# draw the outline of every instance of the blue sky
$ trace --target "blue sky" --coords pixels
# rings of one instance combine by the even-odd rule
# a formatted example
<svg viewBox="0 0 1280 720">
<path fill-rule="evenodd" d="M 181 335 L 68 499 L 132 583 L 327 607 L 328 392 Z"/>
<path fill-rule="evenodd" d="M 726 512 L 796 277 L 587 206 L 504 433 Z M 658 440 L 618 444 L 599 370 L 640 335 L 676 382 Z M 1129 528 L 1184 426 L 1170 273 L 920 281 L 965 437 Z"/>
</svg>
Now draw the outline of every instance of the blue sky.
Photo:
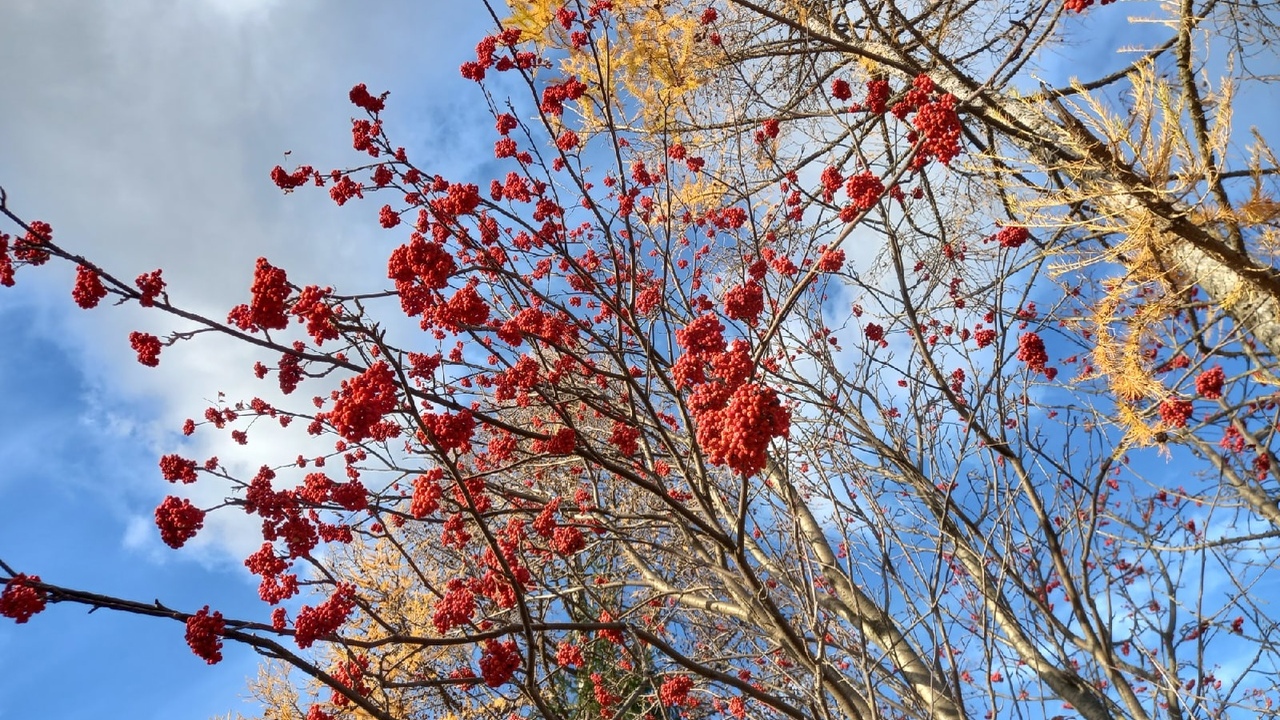
<svg viewBox="0 0 1280 720">
<path fill-rule="evenodd" d="M 430 170 L 453 177 L 481 174 L 492 157 L 491 121 L 478 90 L 456 74 L 490 20 L 478 3 L 243 0 L 7 0 L 0 32 L 0 66 L 17 70 L 1 74 L 0 179 L 15 211 L 28 218 L 48 220 L 65 247 L 82 250 L 126 278 L 162 266 L 176 299 L 217 316 L 246 298 L 253 262 L 260 255 L 310 281 L 339 284 L 347 274 L 377 279 L 391 241 L 375 225 L 378 202 L 337 209 L 320 191 L 282 195 L 267 179 L 271 166 L 296 162 L 327 168 L 350 164 L 347 90 L 358 81 L 392 93 L 387 119 L 393 136 Z M 155 504 L 172 489 L 158 475 L 156 457 L 175 450 L 201 458 L 218 452 L 216 441 L 199 435 L 188 442 L 176 432 L 184 418 L 197 415 L 220 389 L 232 397 L 252 397 L 251 353 L 209 342 L 167 350 L 158 369 L 141 368 L 127 345 L 128 331 L 168 329 L 131 307 L 82 312 L 70 303 L 71 274 L 62 267 L 21 272 L 18 286 L 0 295 L 0 558 L 50 582 L 195 610 L 207 603 L 229 615 L 262 617 L 253 581 L 239 564 L 256 528 L 220 517 L 195 547 L 176 554 L 160 544 L 150 520 Z M 56 606 L 23 626 L 0 622 L 0 718 L 53 717 L 206 718 L 241 709 L 245 678 L 256 673 L 256 655 L 228 646 L 224 663 L 211 669 L 186 649 L 180 624 Z M 1121 7 L 1096 8 L 1076 22 L 1089 43 L 1109 48 L 1134 40 Z M 1114 69 L 1115 57 L 1073 46 L 1049 57 L 1073 59 L 1071 68 L 1085 77 L 1095 74 L 1082 55 Z M 1050 80 L 1063 78 L 1059 68 L 1045 67 Z M 253 466 L 253 446 L 241 462 Z"/>
</svg>

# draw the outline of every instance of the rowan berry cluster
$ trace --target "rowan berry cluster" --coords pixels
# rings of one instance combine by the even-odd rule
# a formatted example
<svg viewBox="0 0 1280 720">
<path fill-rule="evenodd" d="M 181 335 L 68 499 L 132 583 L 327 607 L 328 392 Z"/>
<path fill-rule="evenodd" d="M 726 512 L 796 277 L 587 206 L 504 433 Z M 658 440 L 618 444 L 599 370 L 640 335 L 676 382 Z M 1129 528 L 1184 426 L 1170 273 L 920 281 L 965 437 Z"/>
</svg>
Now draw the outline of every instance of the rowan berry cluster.
<svg viewBox="0 0 1280 720">
<path fill-rule="evenodd" d="M 867 323 L 864 327 L 864 335 L 870 342 L 878 344 L 882 347 L 887 347 L 887 343 L 885 340 L 885 332 L 883 327 L 875 323 Z"/>
<path fill-rule="evenodd" d="M 102 299 L 106 297 L 108 293 L 96 271 L 84 265 L 78 265 L 75 284 L 72 291 L 72 296 L 77 305 L 84 309 L 91 309 L 97 306 Z"/>
<path fill-rule="evenodd" d="M 507 683 L 521 664 L 519 649 L 515 641 L 501 641 L 490 639 L 484 646 L 479 662 L 481 674 L 488 686 L 495 688 Z"/>
<path fill-rule="evenodd" d="M 354 86 L 349 94 L 349 98 L 352 103 L 372 114 L 380 113 L 385 108 L 385 99 L 389 93 L 385 92 L 376 97 L 370 94 L 365 84 L 361 83 Z"/>
<path fill-rule="evenodd" d="M 921 105 L 912 121 L 920 137 L 919 151 L 911 163 L 913 168 L 920 168 L 931 158 L 936 159 L 944 165 L 948 165 L 959 154 L 962 128 L 956 109 L 956 98 L 949 94 L 944 94 L 936 100 Z"/>
<path fill-rule="evenodd" d="M 208 605 L 186 620 L 186 642 L 195 654 L 203 659 L 210 665 L 216 664 L 222 660 L 222 637 L 225 632 L 225 623 L 221 612 L 214 612 L 210 614 Z"/>
<path fill-rule="evenodd" d="M 159 463 L 163 478 L 171 482 L 180 481 L 185 484 L 197 482 L 196 467 L 196 462 L 182 457 L 176 454 L 169 454 L 160 458 Z"/>
<path fill-rule="evenodd" d="M 443 496 L 443 489 L 439 482 L 443 474 L 439 468 L 434 468 L 415 478 L 410 511 L 415 518 L 422 518 L 435 513 L 439 508 L 439 502 Z"/>
<path fill-rule="evenodd" d="M 868 112 L 879 115 L 884 114 L 887 110 L 887 105 L 891 94 L 890 87 L 888 80 L 882 79 L 873 79 L 867 82 L 867 94 L 863 105 Z"/>
<path fill-rule="evenodd" d="M 858 211 L 865 211 L 873 208 L 884 194 L 885 188 L 880 178 L 875 174 L 869 171 L 865 171 L 849 178 L 845 186 L 845 190 L 850 199 L 852 208 Z"/>
<path fill-rule="evenodd" d="M 1163 423 L 1168 426 L 1178 428 L 1185 427 L 1192 416 L 1193 406 L 1191 402 L 1174 397 L 1170 397 L 1161 402 L 1158 408 L 1159 414 Z"/>
<path fill-rule="evenodd" d="M 586 539 L 581 530 L 573 526 L 562 526 L 556 528 L 553 533 L 550 544 L 553 551 L 562 556 L 571 556 L 583 550 L 586 546 Z"/>
<path fill-rule="evenodd" d="M 44 610 L 47 602 L 47 593 L 42 589 L 33 586 L 33 583 L 41 583 L 39 575 L 28 575 L 19 573 L 8 580 L 0 596 L 0 616 L 11 618 L 18 624 L 24 624 L 34 615 Z"/>
<path fill-rule="evenodd" d="M 161 348 L 161 341 L 154 335 L 135 331 L 131 333 L 129 337 L 132 348 L 137 352 L 139 363 L 151 367 L 158 367 Z"/>
<path fill-rule="evenodd" d="M 725 314 L 732 319 L 744 321 L 751 325 L 755 325 L 764 307 L 763 287 L 753 279 L 743 283 L 735 286 L 726 293 L 724 300 Z"/>
<path fill-rule="evenodd" d="M 384 360 L 371 364 L 360 376 L 342 381 L 332 411 L 317 414 L 318 419 L 327 420 L 344 439 L 350 442 L 358 442 L 371 438 L 382 441 L 399 433 L 399 426 L 382 418 L 396 408 L 398 403 L 398 389 L 394 373 Z"/>
<path fill-rule="evenodd" d="M 278 165 L 272 169 L 270 176 L 274 184 L 284 191 L 289 192 L 305 184 L 314 177 L 317 182 L 322 182 L 321 176 L 315 172 L 313 167 L 309 165 L 300 166 L 291 174 Z"/>
<path fill-rule="evenodd" d="M 845 252 L 840 249 L 829 250 L 823 249 L 815 265 L 815 269 L 820 272 L 831 273 L 839 272 L 843 267 L 846 257 Z"/>
<path fill-rule="evenodd" d="M 686 675 L 675 675 L 665 679 L 659 689 L 659 700 L 662 705 L 669 707 L 678 707 L 692 704 L 689 694 L 693 687 L 693 679 Z"/>
<path fill-rule="evenodd" d="M 354 597 L 354 588 L 348 585 L 339 585 L 331 596 L 315 608 L 305 605 L 299 610 L 294 625 L 296 644 L 303 649 L 309 648 L 316 640 L 333 634 L 347 619 L 355 606 Z"/>
<path fill-rule="evenodd" d="M 251 331 L 287 328 L 286 302 L 290 292 L 286 272 L 282 269 L 274 267 L 265 258 L 259 257 L 256 262 L 254 280 L 251 287 L 252 299 L 250 305 L 239 305 L 229 313 L 228 322 L 235 325 L 241 329 Z"/>
<path fill-rule="evenodd" d="M 562 667 L 581 667 L 585 662 L 580 645 L 566 640 L 557 644 L 556 663 Z"/>
<path fill-rule="evenodd" d="M 1017 225 L 1009 225 L 1001 228 L 995 235 L 987 239 L 994 239 L 1001 247 L 1013 249 L 1020 247 L 1030 238 L 1030 231 L 1025 227 Z"/>
<path fill-rule="evenodd" d="M 1195 383 L 1197 394 L 1207 399 L 1218 399 L 1222 397 L 1222 391 L 1225 381 L 1225 374 L 1223 370 L 1220 366 L 1216 366 L 1208 370 L 1202 372 L 1197 378 Z"/>
<path fill-rule="evenodd" d="M 457 578 L 453 578 L 448 581 L 444 595 L 433 604 L 432 623 L 438 633 L 443 635 L 452 629 L 470 622 L 475 612 L 476 606 L 474 591 L 468 587 L 464 580 Z"/>
<path fill-rule="evenodd" d="M 194 537 L 203 526 L 205 511 L 193 506 L 189 500 L 168 495 L 155 510 L 155 521 L 165 544 L 175 549 L 181 548 L 186 542 Z"/>
<path fill-rule="evenodd" d="M 334 679 L 357 694 L 363 696 L 368 696 L 371 687 L 364 681 L 369 662 L 368 655 L 361 654 L 352 659 L 339 661 L 332 672 Z M 331 693 L 331 703 L 338 707 L 344 707 L 350 702 L 350 698 L 336 689 Z"/>
<path fill-rule="evenodd" d="M 141 292 L 138 303 L 143 307 L 153 307 L 156 300 L 164 291 L 167 283 L 161 278 L 162 271 L 158 269 L 149 273 L 140 274 L 134 281 Z"/>
<path fill-rule="evenodd" d="M 1065 9 L 1070 12 L 1083 13 L 1086 9 L 1094 4 L 1094 0 L 1065 0 L 1064 5 Z M 1102 5 L 1107 5 L 1117 0 L 1101 0 Z"/>
<path fill-rule="evenodd" d="M 1027 364 L 1029 368 L 1034 372 L 1047 374 L 1047 369 L 1048 356 L 1042 339 L 1037 333 L 1029 332 L 1021 335 L 1019 339 L 1019 347 L 1015 357 Z"/>
</svg>

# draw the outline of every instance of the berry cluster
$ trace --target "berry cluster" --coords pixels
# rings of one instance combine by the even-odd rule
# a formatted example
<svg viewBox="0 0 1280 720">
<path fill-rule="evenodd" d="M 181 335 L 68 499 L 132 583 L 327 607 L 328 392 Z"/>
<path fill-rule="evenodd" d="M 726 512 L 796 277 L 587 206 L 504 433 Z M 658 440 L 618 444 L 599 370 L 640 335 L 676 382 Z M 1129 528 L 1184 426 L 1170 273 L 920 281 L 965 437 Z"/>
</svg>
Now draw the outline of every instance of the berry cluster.
<svg viewBox="0 0 1280 720">
<path fill-rule="evenodd" d="M 659 700 L 662 705 L 669 707 L 677 707 L 691 704 L 689 693 L 693 687 L 693 679 L 686 675 L 677 675 L 666 678 L 659 689 Z"/>
<path fill-rule="evenodd" d="M 944 165 L 948 165 L 959 153 L 962 128 L 956 109 L 956 98 L 949 94 L 945 94 L 935 101 L 926 103 L 919 107 L 912 122 L 920 137 L 920 148 L 911 165 L 916 168 L 922 167 L 931 158 L 935 158 Z"/>
<path fill-rule="evenodd" d="M 161 534 L 161 539 L 170 547 L 176 549 L 181 548 L 188 540 L 192 539 L 203 526 L 205 511 L 193 506 L 189 500 L 168 495 L 155 510 L 155 520 Z"/>
<path fill-rule="evenodd" d="M 19 573 L 6 582 L 3 592 L 0 592 L 0 616 L 11 618 L 18 624 L 24 624 L 34 615 L 44 610 L 47 602 L 47 592 L 31 584 L 41 582 L 39 576 Z"/>
<path fill-rule="evenodd" d="M 144 273 L 136 278 L 135 283 L 141 292 L 138 303 L 143 307 L 150 307 L 154 306 L 155 301 L 164 291 L 166 284 L 161 277 L 161 270 L 158 269 L 149 273 Z"/>
<path fill-rule="evenodd" d="M 328 421 L 343 438 L 350 442 L 359 442 L 369 438 L 384 440 L 395 435 L 399 426 L 381 419 L 396 408 L 398 389 L 394 373 L 384 360 L 371 365 L 359 376 L 342 382 L 332 411 L 316 415 Z"/>
<path fill-rule="evenodd" d="M 762 285 L 753 280 L 748 280 L 747 282 L 737 285 L 727 292 L 724 299 L 725 314 L 732 319 L 744 321 L 751 325 L 755 325 L 764 308 L 764 298 Z"/>
<path fill-rule="evenodd" d="M 1202 372 L 1196 379 L 1196 390 L 1199 395 L 1207 399 L 1218 399 L 1222 397 L 1222 391 L 1225 381 L 1225 374 L 1223 370 L 1220 366 L 1216 366 L 1208 370 Z"/>
<path fill-rule="evenodd" d="M 210 614 L 208 604 L 202 609 L 188 618 L 186 622 L 186 642 L 195 654 L 203 659 L 210 665 L 216 664 L 222 660 L 222 637 L 225 632 L 225 623 L 221 612 L 214 612 Z"/>
<path fill-rule="evenodd" d="M 1170 397 L 1160 403 L 1158 408 L 1159 414 L 1164 424 L 1170 427 L 1180 428 L 1186 426 L 1187 422 L 1191 419 L 1193 407 L 1191 402 L 1174 397 Z"/>
<path fill-rule="evenodd" d="M 439 483 L 444 473 L 438 468 L 434 468 L 415 478 L 410 511 L 415 518 L 422 518 L 435 513 L 439 508 L 439 502 L 443 496 L 443 489 Z"/>
<path fill-rule="evenodd" d="M 72 293 L 73 299 L 80 308 L 91 309 L 97 306 L 102 299 L 106 297 L 107 291 L 103 285 L 97 272 L 84 265 L 78 265 L 75 284 Z"/>
<path fill-rule="evenodd" d="M 169 454 L 160 458 L 159 465 L 163 478 L 173 483 L 179 481 L 185 484 L 195 483 L 197 479 L 195 461 L 183 458 L 176 454 Z"/>
<path fill-rule="evenodd" d="M 1021 335 L 1019 339 L 1019 346 L 1016 357 L 1027 364 L 1031 371 L 1041 373 L 1051 380 L 1056 376 L 1056 368 L 1047 368 L 1048 356 L 1043 341 L 1037 333 L 1029 332 Z"/>
<path fill-rule="evenodd" d="M 585 663 L 580 645 L 566 641 L 562 641 L 557 645 L 556 664 L 562 667 L 580 667 Z"/>
<path fill-rule="evenodd" d="M 991 238 L 998 242 L 1001 247 L 1015 249 L 1022 246 L 1030 237 L 1030 232 L 1026 227 L 1015 225 L 1010 225 L 1002 228 Z"/>
<path fill-rule="evenodd" d="M 282 269 L 272 266 L 265 258 L 259 257 L 256 262 L 254 280 L 251 287 L 252 298 L 250 305 L 239 305 L 229 313 L 228 322 L 235 325 L 241 329 L 250 331 L 274 329 L 285 329 L 288 325 L 286 310 L 286 302 L 290 292 L 286 272 Z"/>
<path fill-rule="evenodd" d="M 132 348 L 137 352 L 139 363 L 149 367 L 156 367 L 159 363 L 159 355 L 161 351 L 161 341 L 156 336 L 146 333 L 136 331 L 131 333 L 129 337 Z"/>
<path fill-rule="evenodd" d="M 884 194 L 885 188 L 880 178 L 870 171 L 865 171 L 849 178 L 845 186 L 845 190 L 850 199 L 852 207 L 858 211 L 865 211 L 871 209 Z"/>
<path fill-rule="evenodd" d="M 820 272 L 831 273 L 839 272 L 843 267 L 846 257 L 845 252 L 840 249 L 829 250 L 823 249 L 815 265 L 815 269 Z"/>
<path fill-rule="evenodd" d="M 521 664 L 521 660 L 518 647 L 515 641 L 509 641 L 488 640 L 485 645 L 479 661 L 480 672 L 488 686 L 495 688 L 507 683 Z"/>
<path fill-rule="evenodd" d="M 339 585 L 329 598 L 315 608 L 305 605 L 299 610 L 294 624 L 296 644 L 303 649 L 309 648 L 316 640 L 333 634 L 347 619 L 354 608 L 354 588 L 348 585 Z"/>
<path fill-rule="evenodd" d="M 452 629 L 470 622 L 476 609 L 475 594 L 462 579 L 453 578 L 448 581 L 444 595 L 434 603 L 434 611 L 432 615 L 432 623 L 438 633 L 443 635 Z"/>
</svg>

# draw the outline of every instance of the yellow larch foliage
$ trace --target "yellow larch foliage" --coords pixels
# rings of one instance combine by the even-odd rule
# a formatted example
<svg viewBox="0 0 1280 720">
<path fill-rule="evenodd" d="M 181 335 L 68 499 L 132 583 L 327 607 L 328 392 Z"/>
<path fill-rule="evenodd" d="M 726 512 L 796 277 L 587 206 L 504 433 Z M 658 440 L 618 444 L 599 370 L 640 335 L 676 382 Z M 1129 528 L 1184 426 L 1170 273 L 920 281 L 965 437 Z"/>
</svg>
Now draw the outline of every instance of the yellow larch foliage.
<svg viewBox="0 0 1280 720">
<path fill-rule="evenodd" d="M 434 690 L 410 683 L 440 677 L 457 667 L 470 665 L 470 645 L 434 646 L 406 639 L 436 636 L 431 620 L 434 601 L 443 590 L 444 576 L 452 566 L 450 558 L 433 557 L 438 551 L 431 542 L 400 532 L 393 538 L 385 535 L 375 540 L 357 538 L 355 542 L 335 549 L 325 562 L 328 572 L 355 586 L 362 603 L 342 630 L 343 637 L 354 642 L 344 647 L 331 645 L 314 656 L 317 667 L 331 672 L 340 663 L 361 656 L 368 660 L 364 679 L 370 700 L 396 718 L 442 717 L 453 711 L 472 717 L 486 714 L 485 695 L 476 695 L 476 707 L 453 706 Z M 353 704 L 334 704 L 332 691 L 317 680 L 294 673 L 283 663 L 267 663 L 250 686 L 251 693 L 265 708 L 260 720 L 304 720 L 312 705 L 319 704 L 326 713 L 345 720 L 371 717 Z M 372 647 L 361 647 L 358 643 L 379 643 Z M 405 640 L 379 642 L 398 637 Z"/>
<path fill-rule="evenodd" d="M 1151 347 L 1176 345 L 1175 320 L 1194 282 L 1189 268 L 1182 267 L 1170 250 L 1174 241 L 1150 209 L 1138 203 L 1113 201 L 1124 194 L 1101 183 L 1086 190 L 1072 185 L 1052 194 L 1015 194 L 1014 210 L 1027 224 L 1048 228 L 1074 227 L 1107 242 L 1090 242 L 1057 251 L 1060 259 L 1053 268 L 1055 275 L 1076 277 L 1084 266 L 1112 265 L 1118 272 L 1102 286 L 1104 295 L 1084 321 L 1094 336 L 1094 376 L 1106 380 L 1120 409 L 1116 422 L 1126 432 L 1126 442 L 1140 446 L 1152 444 L 1163 426 L 1153 407 L 1171 394 L 1150 359 Z M 1208 163 L 1183 119 L 1188 105 L 1177 84 L 1159 75 L 1150 64 L 1143 64 L 1129 76 L 1128 112 L 1122 117 L 1084 88 L 1079 86 L 1072 105 L 1058 104 L 1058 115 L 1080 127 L 1080 156 L 1093 157 L 1091 145 L 1106 147 L 1098 156 L 1119 158 L 1116 166 L 1076 168 L 1101 177 L 1118 171 L 1147 184 L 1146 191 L 1152 198 L 1191 205 L 1196 223 L 1235 223 L 1240 227 L 1274 221 L 1276 203 L 1259 191 L 1252 200 L 1234 209 L 1220 209 L 1205 188 L 1220 170 Z M 1209 157 L 1226 154 L 1230 140 L 1232 84 L 1223 80 L 1216 89 L 1218 113 L 1208 118 Z M 1092 211 L 1084 215 L 1063 212 L 1086 204 Z M 1223 309 L 1244 297 L 1224 301 Z"/>
<path fill-rule="evenodd" d="M 600 131 L 606 127 L 601 106 L 607 103 L 613 127 L 663 129 L 679 107 L 681 98 L 703 86 L 710 79 L 710 71 L 719 66 L 724 53 L 708 40 L 710 34 L 699 18 L 706 6 L 687 2 L 654 2 L 650 0 L 615 0 L 610 10 L 600 21 L 608 30 L 596 33 L 596 42 L 578 46 L 555 15 L 565 4 L 548 0 L 507 0 L 511 15 L 503 20 L 503 26 L 521 29 L 523 39 L 560 55 L 559 70 L 566 75 L 574 75 L 591 89 L 577 104 L 586 132 Z"/>
</svg>

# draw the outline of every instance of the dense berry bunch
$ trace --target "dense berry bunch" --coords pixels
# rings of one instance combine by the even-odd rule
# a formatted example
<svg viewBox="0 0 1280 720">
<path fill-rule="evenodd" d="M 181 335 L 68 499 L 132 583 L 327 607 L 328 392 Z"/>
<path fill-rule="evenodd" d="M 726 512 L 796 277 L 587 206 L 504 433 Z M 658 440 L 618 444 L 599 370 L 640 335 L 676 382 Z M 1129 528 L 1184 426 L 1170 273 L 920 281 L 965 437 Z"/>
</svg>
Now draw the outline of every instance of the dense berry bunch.
<svg viewBox="0 0 1280 720">
<path fill-rule="evenodd" d="M 822 192 L 824 201 L 831 202 L 844 181 L 843 176 L 838 167 L 832 166 L 827 166 L 823 171 L 820 178 L 823 188 Z"/>
<path fill-rule="evenodd" d="M 1065 0 L 1064 6 L 1066 10 L 1070 12 L 1081 13 L 1094 4 L 1094 0 Z M 1117 0 L 1101 0 L 1102 5 L 1107 5 Z"/>
<path fill-rule="evenodd" d="M 610 438 L 610 443 L 626 456 L 633 456 L 639 450 L 638 441 L 641 433 L 635 426 L 616 420 L 612 427 Z"/>
<path fill-rule="evenodd" d="M 568 642 L 570 641 L 562 641 L 557 646 L 556 661 L 559 666 L 564 667 L 580 667 L 585 663 L 580 644 Z"/>
<path fill-rule="evenodd" d="M 753 475 L 764 469 L 768 444 L 774 437 L 787 437 L 790 427 L 790 415 L 782 405 L 775 390 L 756 383 L 747 383 L 734 391 L 723 409 L 706 411 L 698 415 L 697 439 L 713 464 L 725 465 L 744 478 Z"/>
<path fill-rule="evenodd" d="M 243 330 L 254 330 L 283 329 L 287 327 L 286 302 L 290 292 L 285 270 L 272 266 L 265 258 L 259 257 L 256 262 L 255 275 L 251 288 L 252 298 L 250 305 L 239 305 L 230 312 L 228 321 Z"/>
<path fill-rule="evenodd" d="M 136 278 L 135 283 L 141 292 L 139 304 L 144 307 L 152 307 L 164 291 L 166 284 L 161 275 L 161 270 L 158 269 L 149 273 L 144 273 Z"/>
<path fill-rule="evenodd" d="M 205 511 L 193 506 L 189 500 L 168 495 L 155 510 L 155 520 L 165 544 L 175 549 L 181 548 L 187 541 L 194 537 L 203 526 Z"/>
<path fill-rule="evenodd" d="M 450 276 L 458 269 L 455 260 L 440 243 L 429 241 L 420 234 L 415 233 L 408 244 L 396 248 L 390 255 L 388 266 L 388 277 L 393 280 L 401 300 L 402 309 L 410 316 L 421 315 L 434 300 L 430 292 L 447 287 Z"/>
<path fill-rule="evenodd" d="M 4 233 L 0 233 L 0 286 L 11 287 L 15 284 L 15 270 L 12 257 L 10 256 L 9 247 L 10 236 Z"/>
<path fill-rule="evenodd" d="M 332 672 L 333 678 L 359 696 L 367 696 L 371 690 L 365 679 L 366 672 L 368 668 L 369 660 L 367 655 L 361 654 L 352 659 L 343 660 L 339 662 Z M 338 707 L 346 706 L 350 701 L 349 697 L 335 688 L 331 695 L 331 703 Z"/>
<path fill-rule="evenodd" d="M 745 321 L 753 326 L 757 321 L 764 307 L 763 288 L 752 279 L 742 284 L 735 286 L 726 293 L 724 302 L 726 315 L 732 319 Z"/>
<path fill-rule="evenodd" d="M 849 177 L 845 187 L 846 192 L 850 199 L 853 208 L 859 211 L 865 211 L 873 208 L 885 192 L 885 188 L 880 178 L 869 170 Z"/>
<path fill-rule="evenodd" d="M 1030 237 L 1030 233 L 1026 227 L 1014 225 L 1002 227 L 995 235 L 994 239 L 999 243 L 1001 247 L 1010 248 L 1017 248 L 1023 245 Z"/>
<path fill-rule="evenodd" d="M 867 323 L 864 328 L 864 333 L 866 337 L 870 342 L 885 345 L 886 343 L 884 339 L 885 335 L 884 328 L 878 324 L 874 323 Z"/>
<path fill-rule="evenodd" d="M 0 592 L 0 616 L 11 618 L 18 624 L 26 623 L 34 615 L 45 609 L 47 601 L 47 592 L 32 585 L 41 581 L 39 576 L 19 573 L 6 582 L 3 592 Z"/>
<path fill-rule="evenodd" d="M 845 251 L 838 249 L 828 250 L 824 249 L 819 256 L 814 268 L 820 272 L 831 273 L 839 272 L 843 267 L 846 258 Z"/>
<path fill-rule="evenodd" d="M 84 265 L 78 265 L 75 284 L 72 293 L 73 299 L 80 308 L 89 309 L 96 307 L 102 299 L 106 297 L 107 291 L 103 285 L 97 272 Z"/>
<path fill-rule="evenodd" d="M 173 482 L 181 481 L 185 484 L 194 483 L 197 479 L 195 461 L 183 458 L 176 454 L 169 454 L 160 458 L 159 465 L 164 479 Z"/>
<path fill-rule="evenodd" d="M 326 300 L 332 292 L 332 288 L 322 288 L 312 285 L 302 289 L 290 312 L 306 323 L 306 330 L 318 346 L 326 340 L 335 339 L 339 336 L 336 324 L 336 313 Z"/>
<path fill-rule="evenodd" d="M 1021 334 L 1019 341 L 1019 348 L 1015 357 L 1027 364 L 1031 371 L 1044 374 L 1050 380 L 1057 376 L 1057 369 L 1047 367 L 1048 357 L 1042 338 L 1034 332 Z"/>
<path fill-rule="evenodd" d="M 690 703 L 689 693 L 693 687 L 693 679 L 686 675 L 677 675 L 665 679 L 659 689 L 659 699 L 662 705 L 669 707 L 679 707 Z"/>
<path fill-rule="evenodd" d="M 462 579 L 453 578 L 448 581 L 444 595 L 433 604 L 432 623 L 438 633 L 443 635 L 456 627 L 469 623 L 476 609 L 475 594 Z"/>
<path fill-rule="evenodd" d="M 1191 402 L 1177 398 L 1172 397 L 1161 402 L 1158 409 L 1162 422 L 1168 426 L 1178 428 L 1184 427 L 1191 418 L 1193 407 Z"/>
<path fill-rule="evenodd" d="M 891 94 L 889 82 L 883 79 L 874 79 L 867 82 L 867 93 L 864 105 L 867 111 L 876 114 L 884 114 L 887 109 L 887 104 Z"/>
<path fill-rule="evenodd" d="M 348 585 L 339 585 L 331 597 L 313 609 L 305 604 L 298 612 L 294 625 L 296 644 L 303 649 L 310 647 L 317 639 L 321 639 L 335 633 L 347 619 L 354 608 L 354 589 Z"/>
<path fill-rule="evenodd" d="M 132 347 L 137 353 L 139 363 L 151 367 L 158 366 L 161 349 L 161 342 L 155 335 L 135 331 L 131 333 L 129 338 Z"/>
<path fill-rule="evenodd" d="M 305 184 L 313 178 L 314 168 L 308 165 L 300 166 L 291 174 L 278 165 L 272 169 L 270 176 L 274 184 L 284 191 L 289 192 Z"/>
<path fill-rule="evenodd" d="M 382 440 L 395 435 L 399 428 L 392 423 L 384 422 L 381 418 L 396 409 L 398 388 L 394 374 L 385 361 L 378 361 L 370 366 L 358 377 L 343 381 L 332 411 L 322 414 L 342 437 L 350 442 L 358 442 L 370 438 Z"/>
<path fill-rule="evenodd" d="M 375 97 L 370 94 L 365 84 L 361 83 L 353 87 L 349 94 L 349 98 L 352 103 L 372 114 L 380 112 L 384 109 L 387 93 L 383 93 L 379 96 Z"/>
<path fill-rule="evenodd" d="M 831 86 L 831 94 L 834 99 L 844 101 L 850 100 L 852 96 L 852 92 L 849 83 L 843 79 L 837 78 L 832 81 Z"/>
<path fill-rule="evenodd" d="M 1222 391 L 1225 381 L 1225 374 L 1223 370 L 1220 366 L 1216 366 L 1208 370 L 1202 372 L 1196 379 L 1196 390 L 1199 395 L 1207 399 L 1218 399 L 1222 397 Z"/>
<path fill-rule="evenodd" d="M 443 472 L 439 469 L 435 468 L 415 478 L 410 511 L 415 518 L 422 518 L 435 513 L 439 508 L 439 502 L 443 496 L 443 489 L 439 482 Z"/>
<path fill-rule="evenodd" d="M 472 438 L 476 427 L 475 419 L 471 412 L 465 410 L 455 413 L 428 413 L 422 416 L 422 423 L 430 433 L 430 437 L 443 452 L 449 452 L 455 450 L 465 453 L 470 451 Z"/>
<path fill-rule="evenodd" d="M 945 166 L 959 154 L 962 128 L 956 109 L 956 98 L 949 94 L 945 94 L 938 100 L 924 104 L 918 109 L 912 122 L 920 136 L 920 148 L 913 162 L 914 167 L 921 167 L 930 158 L 935 158 Z"/>
<path fill-rule="evenodd" d="M 185 636 L 187 643 L 195 654 L 211 665 L 222 661 L 222 637 L 225 632 L 225 623 L 221 612 L 214 612 L 210 614 L 208 605 L 187 619 Z"/>
<path fill-rule="evenodd" d="M 557 554 L 568 557 L 575 554 L 586 548 L 586 539 L 582 532 L 577 527 L 569 526 L 561 526 L 554 530 L 551 540 L 551 547 Z"/>
<path fill-rule="evenodd" d="M 489 687 L 498 687 L 508 682 L 520 666 L 521 662 L 518 646 L 514 641 L 488 640 L 485 645 L 479 663 L 482 676 Z"/>
</svg>

